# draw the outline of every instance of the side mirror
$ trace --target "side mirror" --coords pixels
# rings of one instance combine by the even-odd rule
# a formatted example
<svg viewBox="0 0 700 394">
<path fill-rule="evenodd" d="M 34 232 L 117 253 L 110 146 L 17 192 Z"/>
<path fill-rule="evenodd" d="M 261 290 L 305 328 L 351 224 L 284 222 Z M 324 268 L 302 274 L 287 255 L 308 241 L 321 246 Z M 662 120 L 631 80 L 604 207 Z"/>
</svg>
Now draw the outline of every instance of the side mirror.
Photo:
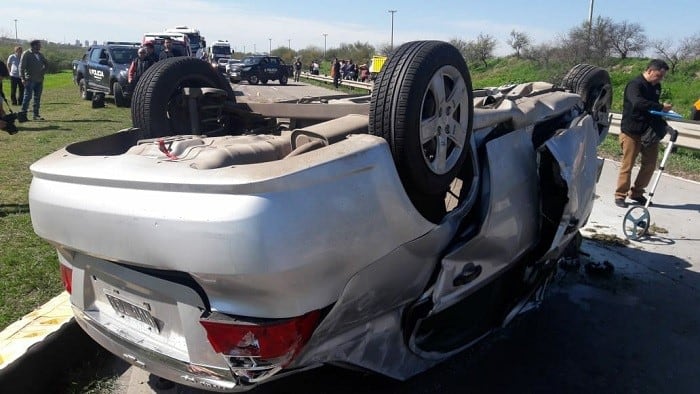
<svg viewBox="0 0 700 394">
<path fill-rule="evenodd" d="M 100 59 L 99 62 L 99 64 L 104 65 L 109 65 L 109 63 L 108 59 Z"/>
</svg>

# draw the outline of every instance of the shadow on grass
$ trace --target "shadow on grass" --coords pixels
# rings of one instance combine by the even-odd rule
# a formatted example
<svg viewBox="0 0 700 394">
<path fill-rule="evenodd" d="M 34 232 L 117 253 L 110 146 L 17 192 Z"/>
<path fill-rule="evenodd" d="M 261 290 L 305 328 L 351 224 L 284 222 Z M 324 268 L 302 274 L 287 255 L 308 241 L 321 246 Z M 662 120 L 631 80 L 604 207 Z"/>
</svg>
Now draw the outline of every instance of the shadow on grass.
<svg viewBox="0 0 700 394">
<path fill-rule="evenodd" d="M 10 215 L 10 214 L 27 213 L 29 212 L 29 204 L 0 204 L 0 217 L 4 217 Z"/>
<path fill-rule="evenodd" d="M 19 131 L 22 132 L 42 131 L 53 130 L 60 130 L 61 128 L 60 126 L 54 125 L 49 125 L 33 127 L 28 127 L 25 125 L 21 125 Z"/>
</svg>

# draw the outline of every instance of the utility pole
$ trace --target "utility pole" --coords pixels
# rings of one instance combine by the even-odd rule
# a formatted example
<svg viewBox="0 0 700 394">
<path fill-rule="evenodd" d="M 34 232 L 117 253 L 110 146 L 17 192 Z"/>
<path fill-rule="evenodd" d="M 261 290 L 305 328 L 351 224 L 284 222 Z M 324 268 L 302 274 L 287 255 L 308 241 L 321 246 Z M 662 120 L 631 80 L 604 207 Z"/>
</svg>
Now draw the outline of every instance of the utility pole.
<svg viewBox="0 0 700 394">
<path fill-rule="evenodd" d="M 19 20 L 15 19 L 14 18 L 15 28 L 15 38 L 17 42 L 18 40 L 17 23 L 17 21 Z"/>
<path fill-rule="evenodd" d="M 326 58 L 326 51 L 327 35 L 329 34 L 325 33 L 322 33 L 322 34 L 324 37 L 324 52 L 323 57 L 325 61 Z"/>
<path fill-rule="evenodd" d="M 589 12 L 588 25 L 588 35 L 589 43 L 591 38 L 592 22 L 593 16 L 594 0 L 590 0 Z"/>
<path fill-rule="evenodd" d="M 271 38 L 269 38 L 269 50 L 268 54 L 272 55 L 271 54 Z"/>
<path fill-rule="evenodd" d="M 291 39 L 288 39 L 288 49 L 291 50 Z"/>
<path fill-rule="evenodd" d="M 388 11 L 391 15 L 391 36 L 390 47 L 393 52 L 393 42 L 394 24 L 394 14 L 398 11 L 396 10 L 388 10 Z"/>
</svg>

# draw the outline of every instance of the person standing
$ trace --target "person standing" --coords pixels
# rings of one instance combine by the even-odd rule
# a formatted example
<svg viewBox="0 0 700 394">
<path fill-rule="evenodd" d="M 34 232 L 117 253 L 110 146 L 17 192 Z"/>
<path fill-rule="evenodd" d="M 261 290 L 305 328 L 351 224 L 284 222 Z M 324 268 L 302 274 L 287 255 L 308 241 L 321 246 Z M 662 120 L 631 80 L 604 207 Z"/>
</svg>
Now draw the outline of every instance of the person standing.
<svg viewBox="0 0 700 394">
<path fill-rule="evenodd" d="M 667 112 L 672 109 L 672 104 L 659 102 L 661 91 L 661 82 L 669 68 L 667 63 L 659 59 L 653 59 L 648 63 L 644 72 L 630 81 L 626 86 L 624 92 L 622 120 L 619 140 L 622 151 L 622 160 L 615 192 L 615 204 L 619 207 L 627 208 L 626 198 L 629 196 L 632 201 L 644 206 L 648 200 L 644 197 L 645 188 L 649 183 L 655 169 L 659 151 L 659 142 L 646 146 L 642 146 L 641 137 L 645 131 L 650 128 L 659 135 L 665 134 L 666 122 L 661 117 L 650 114 L 650 110 Z M 636 158 L 641 152 L 641 165 L 633 186 L 631 187 L 631 174 Z"/>
<path fill-rule="evenodd" d="M 30 49 L 23 53 L 20 62 L 20 73 L 24 87 L 25 87 L 22 104 L 22 112 L 27 112 L 29 104 L 33 96 L 33 120 L 45 120 L 40 115 L 40 103 L 43 87 L 44 76 L 48 67 L 48 62 L 41 52 L 41 44 L 40 40 L 32 40 L 30 43 Z"/>
<path fill-rule="evenodd" d="M 153 43 L 149 41 L 144 44 L 143 47 L 145 47 L 147 51 L 146 57 L 152 62 L 150 63 L 156 63 L 159 59 L 155 52 L 155 47 Z"/>
<path fill-rule="evenodd" d="M 341 65 L 337 57 L 335 57 L 333 62 L 331 66 L 331 76 L 333 79 L 333 84 L 336 89 L 339 87 L 339 82 L 341 78 Z"/>
<path fill-rule="evenodd" d="M 294 65 L 294 72 L 295 70 L 294 76 L 294 80 L 295 82 L 299 82 L 300 78 L 300 75 L 303 65 L 300 59 L 300 58 L 297 57 L 295 62 Z"/>
<path fill-rule="evenodd" d="M 127 75 L 128 86 L 127 91 L 129 95 L 133 94 L 136 84 L 145 71 L 149 68 L 154 64 L 153 58 L 148 56 L 148 51 L 146 47 L 140 47 L 137 52 L 137 58 L 134 59 L 130 65 L 128 70 Z"/>
<path fill-rule="evenodd" d="M 1 88 L 0 89 L 0 96 L 2 96 L 3 100 L 0 101 L 0 130 L 5 130 L 8 125 L 3 119 L 5 115 L 4 105 L 4 94 Z M 4 78 L 9 76 L 9 72 L 7 67 L 0 59 L 0 87 L 2 87 L 2 82 Z"/>
<path fill-rule="evenodd" d="M 169 38 L 165 38 L 163 42 L 164 47 L 159 56 L 159 61 L 162 60 L 173 57 L 175 57 L 178 55 L 174 53 L 172 46 L 172 40 Z"/>
<path fill-rule="evenodd" d="M 16 46 L 13 53 L 7 58 L 7 66 L 9 67 L 9 71 L 11 90 L 10 94 L 12 105 L 18 105 L 22 103 L 24 92 L 24 86 L 20 74 L 20 62 L 22 54 L 22 46 Z"/>
<path fill-rule="evenodd" d="M 698 121 L 700 121 L 700 99 L 698 99 L 693 105 L 691 109 L 691 120 Z"/>
</svg>

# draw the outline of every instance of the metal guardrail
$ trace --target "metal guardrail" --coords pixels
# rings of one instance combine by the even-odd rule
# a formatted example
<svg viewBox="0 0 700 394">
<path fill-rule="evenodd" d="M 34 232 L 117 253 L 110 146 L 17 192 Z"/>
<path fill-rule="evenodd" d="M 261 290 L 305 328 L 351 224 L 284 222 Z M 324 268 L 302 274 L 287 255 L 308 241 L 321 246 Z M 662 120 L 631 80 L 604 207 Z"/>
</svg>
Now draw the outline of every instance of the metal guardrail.
<svg viewBox="0 0 700 394">
<path fill-rule="evenodd" d="M 341 80 L 341 85 L 356 88 L 363 89 L 367 90 L 371 92 L 373 87 L 373 83 L 369 83 L 361 82 L 350 80 Z M 301 77 L 308 79 L 319 81 L 332 84 L 334 79 L 329 76 L 323 75 L 314 75 L 307 72 L 302 72 Z"/>
<path fill-rule="evenodd" d="M 689 121 L 685 120 L 667 120 L 669 125 L 678 131 L 679 135 L 675 145 L 696 150 L 700 150 L 700 122 Z M 356 88 L 365 89 L 371 92 L 373 87 L 373 83 L 367 83 L 348 80 L 342 80 L 341 84 L 347 86 Z M 613 117 L 609 131 L 610 133 L 619 135 L 620 131 L 621 114 L 617 113 L 613 113 Z M 314 75 L 304 72 L 301 76 L 305 78 L 328 83 L 333 83 L 333 78 L 323 75 Z"/>
<path fill-rule="evenodd" d="M 681 120 L 667 120 L 668 125 L 678 131 L 679 135 L 675 145 L 696 150 L 700 150 L 700 122 Z M 617 113 L 613 113 L 613 117 L 609 131 L 610 133 L 619 135 L 620 131 L 621 114 Z"/>
</svg>

